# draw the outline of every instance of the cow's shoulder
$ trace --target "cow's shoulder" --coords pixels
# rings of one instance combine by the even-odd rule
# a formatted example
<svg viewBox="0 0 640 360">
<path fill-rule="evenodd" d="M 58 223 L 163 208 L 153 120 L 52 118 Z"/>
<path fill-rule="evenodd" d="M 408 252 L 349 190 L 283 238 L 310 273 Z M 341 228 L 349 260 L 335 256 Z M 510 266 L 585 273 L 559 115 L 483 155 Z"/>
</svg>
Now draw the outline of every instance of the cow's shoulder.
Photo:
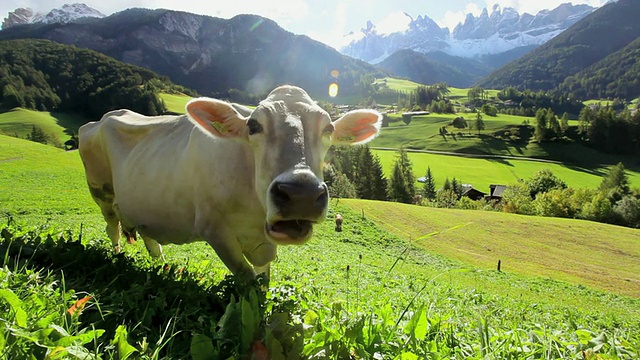
<svg viewBox="0 0 640 360">
<path fill-rule="evenodd" d="M 134 133 L 139 132 L 145 132 L 155 128 L 175 126 L 185 116 L 147 116 L 128 110 L 116 110 L 108 113 L 103 116 L 99 123 L 103 126 L 117 131 Z"/>
<path fill-rule="evenodd" d="M 79 137 L 82 138 L 98 137 L 108 142 L 116 142 L 120 145 L 128 144 L 132 145 L 147 137 L 158 138 L 164 138 L 163 134 L 176 130 L 176 128 L 183 128 L 190 129 L 194 125 L 184 116 L 147 116 L 128 110 L 115 110 L 104 115 L 100 121 L 86 124 L 80 130 Z"/>
</svg>

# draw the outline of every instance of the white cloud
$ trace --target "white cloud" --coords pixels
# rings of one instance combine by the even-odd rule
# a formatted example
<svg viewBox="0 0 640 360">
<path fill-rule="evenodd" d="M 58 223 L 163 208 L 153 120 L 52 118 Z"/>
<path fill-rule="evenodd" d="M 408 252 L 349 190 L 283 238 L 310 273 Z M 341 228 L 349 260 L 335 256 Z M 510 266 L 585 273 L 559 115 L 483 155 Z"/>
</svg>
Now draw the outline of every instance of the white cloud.
<svg viewBox="0 0 640 360">
<path fill-rule="evenodd" d="M 452 31 L 460 23 L 465 21 L 467 14 L 471 13 L 475 16 L 479 16 L 482 12 L 482 8 L 476 3 L 470 3 L 465 6 L 464 10 L 454 12 L 450 10 L 446 11 L 444 17 L 439 21 L 437 21 L 438 25 L 442 27 L 448 27 Z"/>
<path fill-rule="evenodd" d="M 389 34 L 395 32 L 400 32 L 408 29 L 409 25 L 412 20 L 407 14 L 401 11 L 391 13 L 377 23 L 375 23 L 376 29 L 379 34 Z"/>
</svg>

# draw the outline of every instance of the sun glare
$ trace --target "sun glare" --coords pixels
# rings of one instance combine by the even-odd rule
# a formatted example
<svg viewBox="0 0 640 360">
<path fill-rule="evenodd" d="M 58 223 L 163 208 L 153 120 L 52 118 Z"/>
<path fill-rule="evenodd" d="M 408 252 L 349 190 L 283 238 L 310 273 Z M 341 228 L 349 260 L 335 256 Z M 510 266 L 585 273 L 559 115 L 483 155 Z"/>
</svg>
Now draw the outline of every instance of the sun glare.
<svg viewBox="0 0 640 360">
<path fill-rule="evenodd" d="M 339 87 L 337 83 L 334 82 L 329 85 L 329 90 L 328 88 L 329 96 L 332 97 L 336 97 L 338 94 Z"/>
</svg>

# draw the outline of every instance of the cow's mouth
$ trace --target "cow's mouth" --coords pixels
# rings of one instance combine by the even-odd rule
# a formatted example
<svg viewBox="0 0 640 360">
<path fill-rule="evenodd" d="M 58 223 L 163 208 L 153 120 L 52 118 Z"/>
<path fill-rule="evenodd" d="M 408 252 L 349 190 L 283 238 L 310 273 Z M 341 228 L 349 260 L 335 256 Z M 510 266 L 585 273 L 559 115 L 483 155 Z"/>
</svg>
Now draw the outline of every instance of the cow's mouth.
<svg viewBox="0 0 640 360">
<path fill-rule="evenodd" d="M 268 236 L 277 243 L 282 244 L 299 244 L 304 242 L 311 236 L 313 223 L 308 220 L 295 220 L 281 220 L 265 224 L 265 230 Z"/>
</svg>

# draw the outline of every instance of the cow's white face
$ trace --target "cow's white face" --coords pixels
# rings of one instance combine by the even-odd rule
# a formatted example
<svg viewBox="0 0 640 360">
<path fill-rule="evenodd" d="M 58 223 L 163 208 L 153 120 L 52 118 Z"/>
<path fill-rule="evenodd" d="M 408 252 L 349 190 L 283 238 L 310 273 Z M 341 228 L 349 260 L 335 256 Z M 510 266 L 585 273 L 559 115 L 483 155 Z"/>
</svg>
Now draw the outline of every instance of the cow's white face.
<svg viewBox="0 0 640 360">
<path fill-rule="evenodd" d="M 361 144 L 373 139 L 379 132 L 381 114 L 371 110 L 359 110 L 350 112 L 334 122 L 302 89 L 290 86 L 283 86 L 276 89 L 247 117 L 242 116 L 230 104 L 217 100 L 201 98 L 193 100 L 187 104 L 188 114 L 196 123 L 215 136 L 233 139 L 247 143 L 252 148 L 255 164 L 255 191 L 265 211 L 265 235 L 276 244 L 301 244 L 311 237 L 313 224 L 325 220 L 328 204 L 328 191 L 323 179 L 322 168 L 325 155 L 332 144 Z"/>
</svg>

